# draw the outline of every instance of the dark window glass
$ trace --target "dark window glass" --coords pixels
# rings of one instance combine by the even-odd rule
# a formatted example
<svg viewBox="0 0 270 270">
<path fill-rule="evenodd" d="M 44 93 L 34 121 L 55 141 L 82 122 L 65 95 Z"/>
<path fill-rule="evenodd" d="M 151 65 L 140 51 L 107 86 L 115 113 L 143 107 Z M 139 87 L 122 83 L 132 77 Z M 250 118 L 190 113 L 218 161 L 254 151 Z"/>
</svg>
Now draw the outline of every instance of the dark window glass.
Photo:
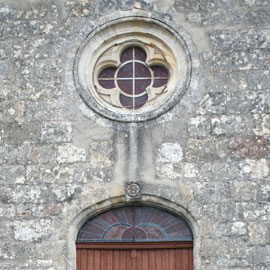
<svg viewBox="0 0 270 270">
<path fill-rule="evenodd" d="M 133 80 L 118 80 L 118 82 L 117 82 L 120 89 L 125 93 L 129 95 L 133 95 Z"/>
<path fill-rule="evenodd" d="M 90 242 L 99 241 L 103 242 L 110 241 L 179 241 L 192 241 L 193 237 L 189 227 L 185 221 L 167 212 L 151 207 L 141 206 L 143 207 L 127 207 L 115 209 L 104 213 L 90 220 L 83 226 L 79 232 L 77 242 Z"/>
<path fill-rule="evenodd" d="M 135 94 L 138 95 L 144 92 L 145 92 L 146 88 L 150 85 L 151 81 L 150 79 L 147 80 L 143 79 L 141 80 L 135 80 Z"/>
<path fill-rule="evenodd" d="M 113 67 L 108 67 L 110 68 L 105 68 L 105 69 L 101 71 L 98 77 L 99 79 L 106 78 L 114 78 L 115 73 L 117 69 Z"/>
<path fill-rule="evenodd" d="M 165 67 L 156 65 L 152 66 L 151 67 L 151 68 L 154 74 L 154 77 L 163 77 L 168 78 L 168 71 Z"/>
<path fill-rule="evenodd" d="M 110 89 L 115 88 L 115 82 L 112 80 L 99 80 L 100 87 L 101 85 L 103 88 Z"/>
<path fill-rule="evenodd" d="M 120 78 L 133 78 L 133 63 L 129 63 L 127 64 L 126 64 L 122 67 L 120 69 L 117 76 L 118 80 Z"/>
<path fill-rule="evenodd" d="M 165 67 L 156 65 L 152 66 L 151 67 L 151 68 L 153 72 L 154 76 L 154 80 L 153 87 L 161 87 L 167 84 L 168 80 L 168 71 Z"/>
<path fill-rule="evenodd" d="M 151 76 L 151 74 L 149 68 L 147 66 L 140 63 L 135 63 L 135 78 L 146 78 L 144 77 L 150 78 Z"/>
<path fill-rule="evenodd" d="M 120 58 L 121 63 L 128 61 L 133 59 L 133 47 L 128 47 L 130 48 L 125 49 L 121 55 Z"/>
<path fill-rule="evenodd" d="M 119 96 L 120 102 L 125 108 L 130 109 L 139 109 L 147 102 L 148 98 L 146 91 L 147 87 L 161 87 L 166 85 L 168 81 L 168 71 L 165 67 L 158 65 L 154 65 L 149 68 L 145 62 L 147 57 L 146 52 L 142 48 L 135 46 L 127 48 L 123 51 L 120 57 L 121 64 L 117 71 L 117 69 L 112 67 L 104 69 L 99 75 L 99 84 L 104 88 L 109 89 L 114 88 L 118 86 L 121 91 Z M 117 72 L 117 78 L 115 78 L 115 73 Z M 116 85 L 115 80 L 118 80 Z"/>
<path fill-rule="evenodd" d="M 101 71 L 98 77 L 99 85 L 106 89 L 110 89 L 115 88 L 114 76 L 117 69 L 113 67 L 108 67 L 110 68 L 105 68 L 105 69 Z"/>
<path fill-rule="evenodd" d="M 138 47 L 135 47 L 135 59 L 138 60 L 145 62 L 147 57 L 146 53 L 145 52 L 142 48 Z"/>
<path fill-rule="evenodd" d="M 167 84 L 168 80 L 169 79 L 155 79 L 153 85 L 153 87 L 157 87 L 155 88 L 160 87 L 161 87 Z"/>
<path fill-rule="evenodd" d="M 147 102 L 148 98 L 147 94 L 144 95 L 139 97 L 136 97 L 135 100 L 135 108 L 137 109 L 141 107 Z"/>
<path fill-rule="evenodd" d="M 130 109 L 134 108 L 133 107 L 133 98 L 125 96 L 125 95 L 120 94 L 120 101 L 123 106 L 124 107 Z"/>
</svg>

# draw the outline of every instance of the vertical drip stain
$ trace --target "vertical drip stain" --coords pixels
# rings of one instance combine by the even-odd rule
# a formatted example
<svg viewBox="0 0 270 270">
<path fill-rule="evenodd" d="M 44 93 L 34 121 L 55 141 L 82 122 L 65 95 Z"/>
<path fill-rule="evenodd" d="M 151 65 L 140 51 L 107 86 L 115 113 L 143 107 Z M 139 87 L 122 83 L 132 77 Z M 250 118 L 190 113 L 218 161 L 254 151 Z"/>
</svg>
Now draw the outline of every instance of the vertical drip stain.
<svg viewBox="0 0 270 270">
<path fill-rule="evenodd" d="M 138 130 L 137 125 L 136 123 L 133 123 L 129 124 L 129 157 L 128 176 L 128 181 L 131 182 L 136 182 L 137 175 L 138 157 Z"/>
</svg>

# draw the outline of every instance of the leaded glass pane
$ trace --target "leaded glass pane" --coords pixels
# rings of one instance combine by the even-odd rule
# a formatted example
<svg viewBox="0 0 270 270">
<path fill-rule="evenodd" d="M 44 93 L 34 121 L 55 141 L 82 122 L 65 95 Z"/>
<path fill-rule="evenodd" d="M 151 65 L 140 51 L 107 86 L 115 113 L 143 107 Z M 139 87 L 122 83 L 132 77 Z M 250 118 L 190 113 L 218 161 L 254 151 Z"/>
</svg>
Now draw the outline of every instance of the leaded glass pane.
<svg viewBox="0 0 270 270">
<path fill-rule="evenodd" d="M 151 207 L 141 206 L 143 207 L 125 207 L 111 210 L 100 215 L 90 220 L 83 226 L 79 232 L 77 242 L 93 242 L 97 241 L 101 242 L 112 241 L 133 241 L 137 242 L 144 241 L 192 241 L 193 237 L 189 227 L 185 221 L 165 211 Z"/>
</svg>

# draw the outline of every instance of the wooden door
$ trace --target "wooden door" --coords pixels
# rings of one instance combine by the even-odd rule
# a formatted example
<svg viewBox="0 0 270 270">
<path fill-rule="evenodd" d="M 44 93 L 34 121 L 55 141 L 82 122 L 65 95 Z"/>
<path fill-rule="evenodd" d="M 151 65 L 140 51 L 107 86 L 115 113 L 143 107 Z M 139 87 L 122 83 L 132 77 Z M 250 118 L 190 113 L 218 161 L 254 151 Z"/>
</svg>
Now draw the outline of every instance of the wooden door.
<svg viewBox="0 0 270 270">
<path fill-rule="evenodd" d="M 77 270 L 153 270 L 193 270 L 193 249 L 192 242 L 188 241 L 189 242 L 168 242 L 146 243 L 77 243 Z"/>
</svg>

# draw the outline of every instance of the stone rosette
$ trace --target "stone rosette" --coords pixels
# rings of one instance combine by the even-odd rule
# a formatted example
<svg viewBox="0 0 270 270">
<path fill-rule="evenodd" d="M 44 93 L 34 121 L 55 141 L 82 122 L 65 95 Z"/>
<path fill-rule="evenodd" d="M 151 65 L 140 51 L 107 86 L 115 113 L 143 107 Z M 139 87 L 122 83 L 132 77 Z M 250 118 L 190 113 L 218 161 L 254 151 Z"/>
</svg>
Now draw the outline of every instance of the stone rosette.
<svg viewBox="0 0 270 270">
<path fill-rule="evenodd" d="M 125 189 L 127 195 L 130 197 L 137 197 L 139 196 L 141 192 L 141 188 L 139 184 L 133 182 L 128 184 L 127 183 L 126 189 L 126 191 Z"/>
</svg>

